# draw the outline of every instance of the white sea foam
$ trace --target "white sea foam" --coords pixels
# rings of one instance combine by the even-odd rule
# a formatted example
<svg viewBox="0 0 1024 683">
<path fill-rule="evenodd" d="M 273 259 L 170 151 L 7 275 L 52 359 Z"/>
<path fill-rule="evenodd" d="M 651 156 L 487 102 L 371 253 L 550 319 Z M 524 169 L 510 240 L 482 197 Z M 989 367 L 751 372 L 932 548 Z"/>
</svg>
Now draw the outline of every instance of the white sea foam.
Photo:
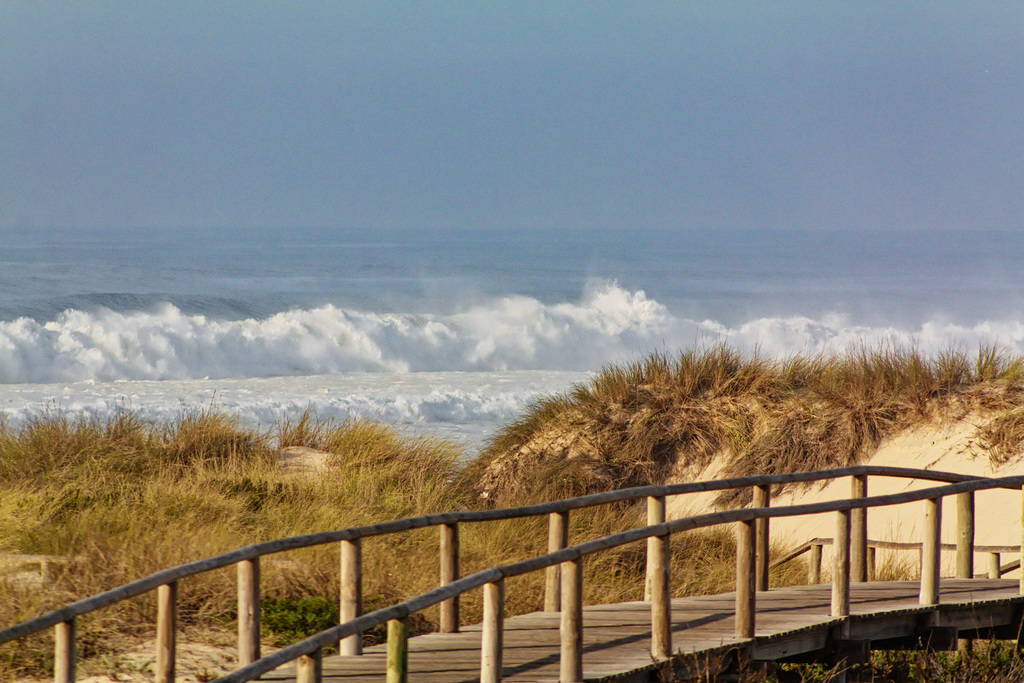
<svg viewBox="0 0 1024 683">
<path fill-rule="evenodd" d="M 629 291 L 606 281 L 587 288 L 579 302 L 546 303 L 523 296 L 502 297 L 450 314 L 387 314 L 328 306 L 284 312 L 266 318 L 225 321 L 184 313 L 168 303 L 147 312 L 67 311 L 48 323 L 25 318 L 0 324 L 0 384 L 132 380 L 169 380 L 324 375 L 338 373 L 471 372 L 531 370 L 586 371 L 647 353 L 724 341 L 773 356 L 841 349 L 853 344 L 892 341 L 915 344 L 925 351 L 958 344 L 970 347 L 984 342 L 1024 351 L 1024 322 L 1011 320 L 967 324 L 936 320 L 915 328 L 861 326 L 841 316 L 762 318 L 731 327 L 713 320 L 696 321 L 676 315 L 641 291 Z"/>
<path fill-rule="evenodd" d="M 524 296 L 502 297 L 448 314 L 395 315 L 345 309 L 332 306 L 289 311 L 261 319 L 227 321 L 186 314 L 168 304 L 147 312 L 67 311 L 48 323 L 25 318 L 0 324 L 0 417 L 14 427 L 47 410 L 103 418 L 126 408 L 154 421 L 174 420 L 183 413 L 211 406 L 238 417 L 247 426 L 269 427 L 282 419 L 295 419 L 309 408 L 323 418 L 365 417 L 449 436 L 475 448 L 540 394 L 562 391 L 605 364 L 636 358 L 653 351 L 669 352 L 723 341 L 773 357 L 841 350 L 856 344 L 911 343 L 926 352 L 957 345 L 969 348 L 989 342 L 1024 353 L 1024 323 L 1014 320 L 962 323 L 949 320 L 933 320 L 917 327 L 860 325 L 843 316 L 756 318 L 733 327 L 714 320 L 693 320 L 676 314 L 641 291 L 629 291 L 613 283 L 599 282 L 588 288 L 578 302 L 546 303 Z"/>
<path fill-rule="evenodd" d="M 147 420 L 166 423 L 188 413 L 212 407 L 238 418 L 243 426 L 268 429 L 282 419 L 295 420 L 309 409 L 319 418 L 370 418 L 410 429 L 444 435 L 477 447 L 498 427 L 508 422 L 539 394 L 559 391 L 587 377 L 587 373 L 534 371 L 507 372 L 367 373 L 227 380 L 125 380 L 113 382 L 88 381 L 52 384 L 13 384 L 0 386 L 0 416 L 15 428 L 34 416 L 58 412 L 73 416 L 104 418 L 126 409 Z"/>
</svg>

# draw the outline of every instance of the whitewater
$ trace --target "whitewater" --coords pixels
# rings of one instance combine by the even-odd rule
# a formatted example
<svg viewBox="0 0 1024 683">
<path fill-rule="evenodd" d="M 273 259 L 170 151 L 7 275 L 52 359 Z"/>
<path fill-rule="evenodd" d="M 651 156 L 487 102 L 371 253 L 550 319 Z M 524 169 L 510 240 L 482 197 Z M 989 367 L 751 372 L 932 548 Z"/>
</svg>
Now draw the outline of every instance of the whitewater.
<svg viewBox="0 0 1024 683">
<path fill-rule="evenodd" d="M 388 235 L 319 231 L 303 240 L 281 234 L 219 236 L 202 244 L 167 240 L 167 236 L 92 231 L 71 240 L 40 236 L 0 236 L 0 415 L 12 427 L 45 412 L 102 417 L 127 409 L 153 420 L 173 420 L 182 413 L 212 407 L 237 416 L 244 424 L 267 427 L 310 410 L 324 418 L 365 417 L 455 438 L 474 448 L 539 396 L 563 391 L 608 364 L 723 342 L 771 357 L 841 351 L 859 344 L 903 343 L 926 351 L 993 343 L 1024 354 L 1024 316 L 1020 316 L 1021 277 L 1012 266 L 1014 250 L 988 251 L 993 237 L 963 236 L 916 248 L 918 263 L 901 260 L 913 242 L 898 234 L 866 251 L 857 236 L 786 235 L 785 245 L 754 232 L 700 235 L 607 233 L 591 236 L 588 250 L 565 249 L 560 234 L 495 235 L 463 233 L 437 243 L 418 233 Z M 945 260 L 985 271 L 936 272 Z"/>
</svg>

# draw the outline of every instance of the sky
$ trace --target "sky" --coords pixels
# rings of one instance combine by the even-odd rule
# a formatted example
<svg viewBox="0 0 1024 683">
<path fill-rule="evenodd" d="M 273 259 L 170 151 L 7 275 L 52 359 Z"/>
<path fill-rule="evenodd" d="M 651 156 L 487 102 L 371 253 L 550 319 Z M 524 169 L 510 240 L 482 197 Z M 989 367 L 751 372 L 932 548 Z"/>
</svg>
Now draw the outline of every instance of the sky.
<svg viewBox="0 0 1024 683">
<path fill-rule="evenodd" d="M 537 2 L 227 2 L 212 0 L 168 2 L 0 0 L 0 229 L 105 227 L 178 228 L 272 227 L 557 229 L 1002 229 L 1024 229 L 1024 2 Z"/>
</svg>

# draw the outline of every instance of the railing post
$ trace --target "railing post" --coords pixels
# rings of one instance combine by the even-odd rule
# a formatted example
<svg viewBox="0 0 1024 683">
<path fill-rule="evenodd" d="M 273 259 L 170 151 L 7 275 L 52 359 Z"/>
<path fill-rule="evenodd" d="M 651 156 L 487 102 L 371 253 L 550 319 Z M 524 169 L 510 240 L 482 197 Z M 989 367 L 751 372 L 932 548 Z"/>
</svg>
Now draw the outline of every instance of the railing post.
<svg viewBox="0 0 1024 683">
<path fill-rule="evenodd" d="M 858 508 L 851 511 L 851 582 L 865 582 L 869 580 L 868 571 L 867 544 L 867 508 Z M 852 476 L 851 487 L 851 498 L 855 499 L 867 497 L 867 474 Z"/>
<path fill-rule="evenodd" d="M 988 553 L 988 578 L 993 579 L 997 579 L 1001 578 L 1001 557 L 1000 553 Z"/>
<path fill-rule="evenodd" d="M 647 558 L 644 600 L 648 602 L 652 601 L 652 592 L 655 579 L 656 565 L 661 566 L 663 561 L 660 555 L 663 551 L 663 545 L 657 537 L 648 537 L 647 542 Z M 665 523 L 665 496 L 648 496 L 647 501 L 647 525 L 650 526 Z"/>
<path fill-rule="evenodd" d="M 560 662 L 560 683 L 575 683 L 583 680 L 582 653 L 583 630 L 582 587 L 582 574 L 583 556 L 562 563 L 561 576 Z"/>
<path fill-rule="evenodd" d="M 1019 558 L 1021 567 L 1020 576 L 1019 593 L 1024 596 L 1024 505 L 1022 505 L 1022 515 L 1021 538 Z M 1024 487 L 1022 487 L 1022 494 L 1024 494 Z M 1022 502 L 1024 502 L 1024 498 L 1022 498 Z"/>
<path fill-rule="evenodd" d="M 238 656 L 239 666 L 246 666 L 260 658 L 261 595 L 260 590 L 260 567 L 259 556 L 249 560 L 244 560 L 238 563 L 237 575 L 238 579 Z"/>
<path fill-rule="evenodd" d="M 344 623 L 361 616 L 362 606 L 362 538 L 340 541 L 340 622 Z M 357 656 L 362 654 L 362 633 L 356 633 L 341 639 L 339 646 L 339 653 L 343 655 Z"/>
<path fill-rule="evenodd" d="M 867 569 L 867 581 L 876 581 L 877 563 L 877 548 L 869 546 L 867 549 L 867 560 L 868 564 Z"/>
<path fill-rule="evenodd" d="M 569 511 L 549 513 L 549 522 L 548 553 L 552 553 L 567 547 L 569 518 Z M 561 567 L 557 564 L 547 568 L 546 572 L 545 589 L 544 612 L 556 612 L 560 610 L 560 599 L 561 581 L 560 577 Z"/>
<path fill-rule="evenodd" d="M 178 582 L 173 581 L 158 587 L 157 592 L 157 608 L 156 669 L 156 683 L 173 683 L 175 678 L 176 656 L 176 630 Z"/>
<path fill-rule="evenodd" d="M 483 585 L 483 620 L 482 627 L 480 683 L 499 683 L 502 678 L 503 622 L 504 616 L 504 584 L 502 580 Z"/>
<path fill-rule="evenodd" d="M 939 600 L 939 582 L 941 562 L 941 544 L 940 540 L 941 530 L 941 517 L 942 497 L 924 500 L 924 535 L 922 547 L 921 562 L 920 594 L 919 601 L 920 605 L 937 605 Z"/>
<path fill-rule="evenodd" d="M 650 599 L 652 637 L 651 652 L 654 659 L 668 659 L 671 655 L 671 600 L 670 596 L 671 582 L 670 535 L 666 534 L 662 536 L 648 537 L 648 575 L 650 587 Z M 664 498 L 661 502 L 662 513 L 664 510 Z"/>
<path fill-rule="evenodd" d="M 969 579 L 974 577 L 975 514 L 975 494 L 972 490 L 957 494 L 957 532 L 956 577 Z"/>
<path fill-rule="evenodd" d="M 822 550 L 824 545 L 817 543 L 811 545 L 810 552 L 810 556 L 808 568 L 808 584 L 819 584 L 821 580 Z"/>
<path fill-rule="evenodd" d="M 55 683 L 74 683 L 76 674 L 76 620 L 72 619 L 55 625 L 55 646 L 54 679 Z"/>
<path fill-rule="evenodd" d="M 388 620 L 386 654 L 386 683 L 408 683 L 408 617 L 397 619 Z"/>
<path fill-rule="evenodd" d="M 440 532 L 440 585 L 443 586 L 453 582 L 459 578 L 459 535 L 457 523 L 447 523 L 439 526 Z M 459 604 L 459 596 L 455 596 L 440 603 L 440 609 L 439 628 L 441 633 L 457 633 L 460 627 Z"/>
<path fill-rule="evenodd" d="M 850 552 L 851 518 L 851 510 L 839 510 L 836 514 L 836 526 L 833 544 L 833 557 L 831 607 L 831 616 L 836 617 L 844 617 L 850 614 Z"/>
<path fill-rule="evenodd" d="M 753 637 L 755 630 L 756 595 L 755 586 L 756 555 L 755 540 L 755 519 L 737 522 L 736 588 L 735 609 L 735 637 L 744 639 Z"/>
<path fill-rule="evenodd" d="M 755 523 L 756 548 L 755 552 L 756 562 L 756 583 L 755 587 L 757 591 L 767 591 L 769 587 L 769 551 L 770 543 L 769 532 L 770 522 L 769 518 L 758 518 Z M 753 486 L 753 508 L 770 507 L 770 485 L 766 484 Z"/>
<path fill-rule="evenodd" d="M 314 652 L 308 655 L 303 655 L 297 658 L 296 663 L 296 683 L 322 683 L 322 649 L 317 648 Z"/>
</svg>

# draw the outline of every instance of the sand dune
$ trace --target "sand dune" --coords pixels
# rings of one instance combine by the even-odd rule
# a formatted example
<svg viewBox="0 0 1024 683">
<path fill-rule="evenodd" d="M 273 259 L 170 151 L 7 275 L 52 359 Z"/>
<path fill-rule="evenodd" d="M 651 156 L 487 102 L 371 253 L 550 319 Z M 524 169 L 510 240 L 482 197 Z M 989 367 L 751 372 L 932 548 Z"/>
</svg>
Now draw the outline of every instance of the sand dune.
<svg viewBox="0 0 1024 683">
<path fill-rule="evenodd" d="M 960 420 L 921 426 L 885 440 L 866 464 L 934 470 L 994 477 L 1024 474 L 1024 458 L 994 468 L 986 452 L 977 443 L 977 425 L 981 421 L 968 417 Z M 976 545 L 1016 545 L 1021 542 L 1021 491 L 994 490 L 976 493 Z M 922 536 L 923 502 L 873 509 L 868 512 L 868 534 L 870 539 L 890 541 L 919 542 Z M 771 529 L 773 544 L 792 547 L 815 537 L 833 537 L 835 521 L 834 513 L 813 516 L 772 520 Z M 772 505 L 786 505 L 849 498 L 851 485 L 850 478 L 842 478 L 826 486 L 795 489 L 773 496 Z M 868 486 L 868 495 L 880 495 L 935 486 L 936 482 L 871 476 Z M 677 517 L 713 506 L 713 493 L 679 497 L 670 503 L 669 516 Z M 946 498 L 943 505 L 942 538 L 943 543 L 955 543 L 956 517 L 955 498 Z M 717 461 L 700 475 L 700 479 L 713 479 L 723 463 Z M 953 552 L 945 552 L 944 557 L 944 572 L 952 572 Z M 983 557 L 975 558 L 976 572 L 983 566 Z M 1016 558 L 1006 557 L 1004 563 Z"/>
</svg>

